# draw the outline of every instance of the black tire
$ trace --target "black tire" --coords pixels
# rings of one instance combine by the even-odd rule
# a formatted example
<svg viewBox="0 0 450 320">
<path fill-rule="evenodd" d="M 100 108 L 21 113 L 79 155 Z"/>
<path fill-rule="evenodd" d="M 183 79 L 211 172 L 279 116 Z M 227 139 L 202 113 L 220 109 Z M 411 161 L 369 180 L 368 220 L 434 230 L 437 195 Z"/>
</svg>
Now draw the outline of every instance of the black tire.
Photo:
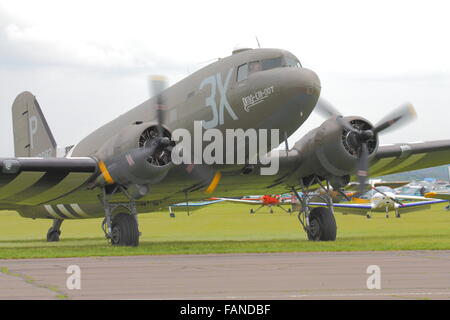
<svg viewBox="0 0 450 320">
<path fill-rule="evenodd" d="M 252 209 L 250 209 L 250 214 L 253 214 L 254 212 L 254 210 Z"/>
<path fill-rule="evenodd" d="M 308 233 L 308 240 L 315 241 L 336 241 L 337 228 L 336 221 L 334 215 L 330 209 L 322 207 L 318 207 L 313 209 L 310 213 L 309 218 L 309 222 L 310 230 Z"/>
<path fill-rule="evenodd" d="M 119 246 L 139 246 L 139 233 L 137 221 L 133 215 L 126 213 L 120 213 L 115 215 L 112 222 L 112 228 L 111 241 L 112 245 Z"/>
<path fill-rule="evenodd" d="M 60 240 L 60 236 L 61 232 L 60 230 L 55 230 L 52 228 L 51 227 L 48 231 L 47 236 L 47 242 L 58 242 Z"/>
</svg>

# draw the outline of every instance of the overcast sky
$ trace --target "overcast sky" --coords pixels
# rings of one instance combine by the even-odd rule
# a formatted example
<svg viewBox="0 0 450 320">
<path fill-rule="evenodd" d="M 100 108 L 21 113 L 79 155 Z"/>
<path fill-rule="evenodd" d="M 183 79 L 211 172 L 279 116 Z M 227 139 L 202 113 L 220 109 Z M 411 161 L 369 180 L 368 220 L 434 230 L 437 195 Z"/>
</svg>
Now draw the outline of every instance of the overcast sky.
<svg viewBox="0 0 450 320">
<path fill-rule="evenodd" d="M 13 141 L 11 121 L 11 105 L 16 95 L 27 89 L 36 95 L 59 146 L 74 144 L 99 126 L 125 112 L 148 98 L 146 78 L 150 73 L 167 74 L 173 83 L 184 77 L 207 61 L 229 55 L 236 44 L 257 47 L 255 36 L 259 38 L 262 47 L 282 48 L 290 51 L 298 57 L 304 66 L 313 70 L 321 77 L 323 95 L 346 115 L 361 115 L 375 123 L 393 108 L 407 101 L 414 103 L 419 116 L 415 123 L 382 137 L 381 143 L 419 141 L 450 138 L 450 39 L 450 6 L 447 1 L 244 1 L 144 1 L 46 1 L 0 0 L 0 156 L 13 156 Z M 291 144 L 324 120 L 315 114 L 289 139 Z"/>
</svg>

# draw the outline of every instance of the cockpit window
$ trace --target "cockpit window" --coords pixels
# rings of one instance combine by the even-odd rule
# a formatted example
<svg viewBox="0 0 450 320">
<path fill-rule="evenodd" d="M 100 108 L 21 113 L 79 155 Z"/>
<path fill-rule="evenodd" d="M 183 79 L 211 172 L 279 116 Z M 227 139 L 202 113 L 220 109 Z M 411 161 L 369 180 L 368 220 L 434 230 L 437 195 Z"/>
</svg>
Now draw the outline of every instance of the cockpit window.
<svg viewBox="0 0 450 320">
<path fill-rule="evenodd" d="M 299 67 L 300 69 L 301 65 L 300 62 L 296 59 L 294 59 L 290 57 L 285 57 L 286 66 L 289 67 Z"/>
<path fill-rule="evenodd" d="M 248 73 L 248 66 L 249 65 L 245 64 L 238 67 L 237 78 L 237 82 L 247 79 Z"/>
<path fill-rule="evenodd" d="M 277 58 L 274 58 L 266 59 L 259 61 L 248 62 L 249 69 L 248 70 L 249 74 L 260 71 L 269 70 L 275 68 L 281 67 L 283 66 L 283 62 L 281 57 Z"/>
<path fill-rule="evenodd" d="M 276 68 L 285 67 L 301 67 L 300 62 L 296 58 L 286 57 L 279 57 L 275 58 L 271 58 L 258 61 L 254 61 L 247 63 L 249 64 L 244 64 L 238 67 L 237 78 L 237 82 L 247 79 L 248 75 L 256 72 L 268 70 Z"/>
<path fill-rule="evenodd" d="M 262 70 L 267 70 L 275 68 L 282 67 L 282 59 L 280 56 L 279 58 L 275 58 L 262 60 Z"/>
<path fill-rule="evenodd" d="M 248 64 L 249 66 L 249 72 L 250 74 L 256 72 L 260 71 L 262 70 L 261 63 L 260 61 L 253 61 Z"/>
</svg>

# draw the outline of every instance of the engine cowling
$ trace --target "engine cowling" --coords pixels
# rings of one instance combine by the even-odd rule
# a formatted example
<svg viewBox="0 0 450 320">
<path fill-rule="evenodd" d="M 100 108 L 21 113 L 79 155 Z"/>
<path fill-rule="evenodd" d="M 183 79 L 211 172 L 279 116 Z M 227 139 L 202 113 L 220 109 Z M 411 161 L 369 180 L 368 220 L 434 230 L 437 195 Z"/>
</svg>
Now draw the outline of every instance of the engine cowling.
<svg viewBox="0 0 450 320">
<path fill-rule="evenodd" d="M 166 148 L 171 136 L 170 131 L 163 127 L 163 133 L 162 137 L 158 137 L 158 127 L 156 123 L 150 123 L 138 123 L 128 126 L 112 137 L 103 145 L 96 155 L 99 160 L 99 166 L 102 173 L 97 180 L 97 184 L 111 184 L 115 183 L 126 186 L 130 185 L 140 193 L 144 193 L 144 185 L 154 184 L 162 180 L 172 166 L 171 155 Z M 161 139 L 164 139 L 165 143 L 161 143 Z"/>
<path fill-rule="evenodd" d="M 342 127 L 337 120 L 335 116 L 323 122 L 319 127 L 306 134 L 302 139 L 295 143 L 294 148 L 299 152 L 300 166 L 301 173 L 308 173 L 308 176 L 316 176 L 328 179 L 332 181 L 340 177 L 346 177 L 355 171 L 358 161 L 359 146 L 353 133 Z M 345 117 L 350 123 L 354 127 L 361 130 L 369 130 L 373 128 L 372 124 L 366 119 L 359 117 Z M 373 136 L 367 143 L 369 155 L 369 160 L 373 158 L 378 148 L 378 136 Z"/>
</svg>

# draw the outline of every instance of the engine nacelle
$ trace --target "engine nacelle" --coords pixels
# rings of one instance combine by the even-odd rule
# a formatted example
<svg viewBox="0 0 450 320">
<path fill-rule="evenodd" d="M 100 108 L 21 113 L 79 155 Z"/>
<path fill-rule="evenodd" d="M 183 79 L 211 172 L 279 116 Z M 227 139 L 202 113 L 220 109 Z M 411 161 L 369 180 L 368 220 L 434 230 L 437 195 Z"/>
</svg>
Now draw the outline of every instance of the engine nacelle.
<svg viewBox="0 0 450 320">
<path fill-rule="evenodd" d="M 172 166 L 171 157 L 170 153 L 161 146 L 158 147 L 155 142 L 158 137 L 158 128 L 156 123 L 136 123 L 125 128 L 108 140 L 97 153 L 96 157 L 100 160 L 99 165 L 102 175 L 97 179 L 97 183 L 102 184 L 111 184 L 116 183 L 121 185 L 142 186 L 150 184 L 154 184 L 162 180 Z M 165 127 L 162 135 L 170 140 L 171 134 Z M 141 193 L 146 191 L 139 187 Z"/>
<path fill-rule="evenodd" d="M 299 170 L 303 173 L 307 173 L 332 180 L 335 180 L 339 177 L 345 177 L 354 172 L 357 166 L 358 160 L 358 149 L 352 139 L 352 133 L 343 127 L 336 121 L 336 117 L 332 117 L 324 122 L 318 127 L 307 134 L 301 139 L 295 143 L 294 148 L 299 152 L 300 166 Z M 372 124 L 366 119 L 359 117 L 346 117 L 352 126 L 361 130 L 368 130 L 373 128 Z M 378 138 L 375 136 L 367 141 L 369 155 L 369 160 L 373 158 L 378 147 Z"/>
</svg>

